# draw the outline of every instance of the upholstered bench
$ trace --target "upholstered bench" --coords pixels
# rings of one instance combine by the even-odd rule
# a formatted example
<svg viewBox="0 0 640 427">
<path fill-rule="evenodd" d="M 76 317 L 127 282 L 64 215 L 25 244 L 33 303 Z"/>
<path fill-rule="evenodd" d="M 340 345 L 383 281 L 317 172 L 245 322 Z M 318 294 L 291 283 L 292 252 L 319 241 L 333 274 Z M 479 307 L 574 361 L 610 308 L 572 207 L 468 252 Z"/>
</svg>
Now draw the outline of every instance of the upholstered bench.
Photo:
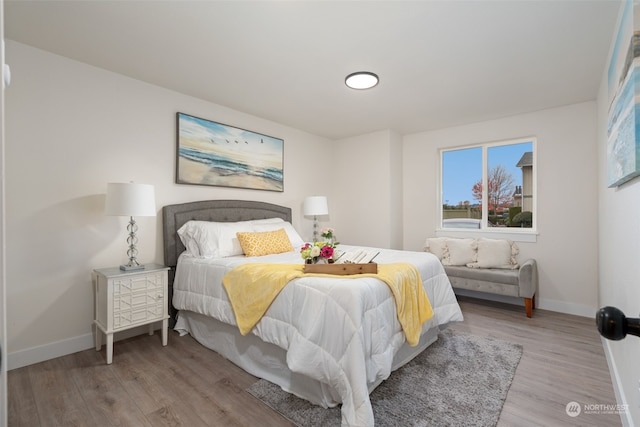
<svg viewBox="0 0 640 427">
<path fill-rule="evenodd" d="M 535 297 L 538 287 L 538 279 L 537 264 L 534 259 L 529 259 L 520 265 L 517 261 L 518 249 L 515 243 L 507 240 L 499 239 L 465 239 L 443 238 L 428 238 L 425 244 L 425 251 L 431 252 L 441 260 L 453 288 L 469 290 L 507 296 L 523 298 L 527 317 L 531 317 L 535 304 Z"/>
</svg>

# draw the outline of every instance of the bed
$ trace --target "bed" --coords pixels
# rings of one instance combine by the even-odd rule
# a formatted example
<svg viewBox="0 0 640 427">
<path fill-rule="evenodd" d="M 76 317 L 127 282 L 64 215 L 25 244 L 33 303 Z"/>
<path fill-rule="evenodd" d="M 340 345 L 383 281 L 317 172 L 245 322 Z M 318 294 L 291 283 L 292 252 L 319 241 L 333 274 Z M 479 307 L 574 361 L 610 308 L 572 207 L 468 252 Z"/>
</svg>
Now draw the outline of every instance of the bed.
<svg viewBox="0 0 640 427">
<path fill-rule="evenodd" d="M 342 425 L 374 425 L 369 393 L 395 370 L 407 363 L 436 340 L 438 331 L 451 322 L 462 321 L 462 314 L 440 261 L 429 253 L 381 249 L 376 261 L 380 264 L 406 262 L 417 267 L 435 314 L 422 325 L 417 345 L 409 347 L 397 318 L 395 302 L 388 286 L 376 277 L 298 277 L 285 286 L 250 333 L 241 336 L 225 288 L 220 283 L 223 276 L 234 267 L 249 263 L 303 263 L 298 252 L 302 242 L 291 225 L 291 208 L 263 202 L 228 200 L 212 200 L 172 205 L 163 207 L 163 223 L 165 264 L 171 267 L 173 313 L 178 312 L 174 329 L 183 334 L 190 334 L 203 345 L 215 351 L 253 375 L 275 383 L 288 392 L 325 407 L 342 404 Z M 192 224 L 215 229 L 218 236 L 241 227 L 252 226 L 254 231 L 282 227 L 286 229 L 294 250 L 289 252 L 252 257 L 222 251 L 204 256 L 188 237 L 185 241 L 185 232 Z"/>
</svg>

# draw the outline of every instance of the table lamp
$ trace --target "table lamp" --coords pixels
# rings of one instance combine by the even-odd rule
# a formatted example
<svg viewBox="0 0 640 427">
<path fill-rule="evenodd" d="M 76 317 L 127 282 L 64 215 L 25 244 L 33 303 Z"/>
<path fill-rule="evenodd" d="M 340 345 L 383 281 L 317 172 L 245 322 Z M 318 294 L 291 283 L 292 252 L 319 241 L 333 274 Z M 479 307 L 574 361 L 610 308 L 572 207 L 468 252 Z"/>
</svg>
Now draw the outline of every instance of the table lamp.
<svg viewBox="0 0 640 427">
<path fill-rule="evenodd" d="M 130 183 L 107 183 L 107 190 L 105 208 L 105 214 L 111 216 L 129 216 L 130 220 L 127 229 L 129 233 L 127 240 L 129 246 L 127 253 L 129 260 L 128 264 L 119 266 L 124 271 L 144 269 L 144 265 L 139 264 L 136 258 L 137 254 L 136 246 L 137 242 L 136 232 L 138 228 L 133 216 L 156 216 L 156 210 L 154 189 L 153 185 Z"/>
<path fill-rule="evenodd" d="M 313 235 L 313 241 L 317 243 L 318 226 L 317 215 L 326 215 L 329 213 L 328 210 L 327 198 L 324 196 L 312 196 L 305 198 L 303 205 L 303 214 L 306 216 L 314 216 Z"/>
</svg>

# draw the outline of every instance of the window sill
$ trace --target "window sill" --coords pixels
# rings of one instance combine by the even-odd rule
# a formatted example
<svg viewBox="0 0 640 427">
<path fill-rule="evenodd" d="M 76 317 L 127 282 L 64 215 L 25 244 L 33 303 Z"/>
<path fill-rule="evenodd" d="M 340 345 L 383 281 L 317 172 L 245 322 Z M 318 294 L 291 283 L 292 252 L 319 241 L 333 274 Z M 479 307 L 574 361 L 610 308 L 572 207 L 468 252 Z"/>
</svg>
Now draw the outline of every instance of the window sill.
<svg viewBox="0 0 640 427">
<path fill-rule="evenodd" d="M 476 229 L 450 229 L 441 228 L 436 230 L 436 237 L 443 237 L 470 238 L 477 238 L 508 239 L 516 242 L 535 243 L 537 240 L 538 233 L 531 229 L 524 229 L 521 231 L 514 231 L 519 229 L 500 228 L 480 230 Z"/>
</svg>

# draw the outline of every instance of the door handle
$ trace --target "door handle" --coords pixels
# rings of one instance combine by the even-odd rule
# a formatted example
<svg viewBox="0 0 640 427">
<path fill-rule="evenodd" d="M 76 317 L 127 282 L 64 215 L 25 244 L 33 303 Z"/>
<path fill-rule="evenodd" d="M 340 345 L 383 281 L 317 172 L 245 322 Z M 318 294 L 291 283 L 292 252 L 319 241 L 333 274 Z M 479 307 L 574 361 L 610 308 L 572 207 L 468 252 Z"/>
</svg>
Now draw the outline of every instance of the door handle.
<svg viewBox="0 0 640 427">
<path fill-rule="evenodd" d="M 621 340 L 628 334 L 640 336 L 640 319 L 636 318 L 627 318 L 622 311 L 615 307 L 607 306 L 599 309 L 596 315 L 596 323 L 599 333 L 604 337 L 610 340 Z"/>
</svg>

